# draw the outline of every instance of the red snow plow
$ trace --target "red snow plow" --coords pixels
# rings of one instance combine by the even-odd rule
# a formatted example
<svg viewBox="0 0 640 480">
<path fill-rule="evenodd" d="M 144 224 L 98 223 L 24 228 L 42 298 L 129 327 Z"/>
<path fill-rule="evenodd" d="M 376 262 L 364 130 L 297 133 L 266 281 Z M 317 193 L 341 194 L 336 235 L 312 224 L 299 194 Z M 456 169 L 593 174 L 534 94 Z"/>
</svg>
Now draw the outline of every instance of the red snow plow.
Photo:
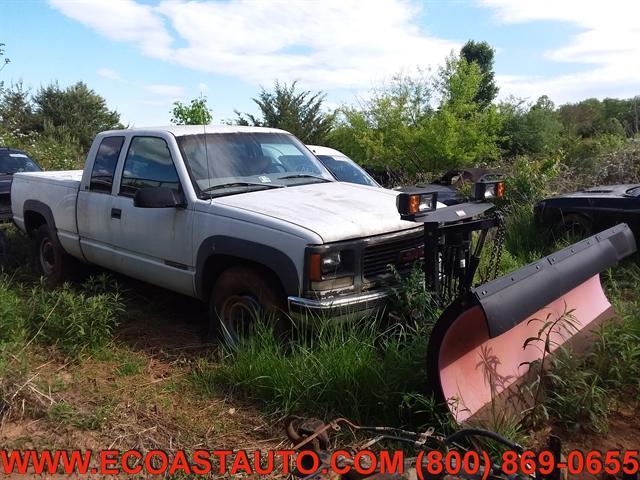
<svg viewBox="0 0 640 480">
<path fill-rule="evenodd" d="M 424 270 L 427 287 L 444 311 L 434 326 L 429 342 L 427 361 L 427 376 L 435 397 L 448 407 L 455 419 L 461 422 L 484 417 L 490 407 L 523 407 L 517 386 L 527 381 L 531 365 L 541 361 L 545 364 L 549 354 L 565 343 L 580 351 L 590 343 L 589 333 L 613 315 L 613 310 L 601 286 L 599 274 L 636 250 L 636 242 L 627 224 L 620 224 L 569 246 L 504 276 L 473 286 L 482 251 L 489 231 L 496 231 L 488 270 L 497 271 L 504 235 L 504 223 L 498 209 L 484 199 L 503 196 L 504 188 L 502 181 L 486 179 L 474 185 L 473 194 L 477 200 L 436 210 L 437 193 L 417 190 L 400 194 L 397 200 L 398 211 L 404 219 L 424 224 L 425 244 Z"/>
</svg>

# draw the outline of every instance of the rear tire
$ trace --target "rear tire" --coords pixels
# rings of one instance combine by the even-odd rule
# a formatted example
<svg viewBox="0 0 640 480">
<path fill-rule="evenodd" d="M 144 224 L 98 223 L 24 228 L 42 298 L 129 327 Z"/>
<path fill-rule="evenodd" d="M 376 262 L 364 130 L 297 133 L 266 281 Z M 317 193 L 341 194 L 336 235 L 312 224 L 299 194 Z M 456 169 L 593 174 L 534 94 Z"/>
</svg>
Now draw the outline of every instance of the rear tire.
<svg viewBox="0 0 640 480">
<path fill-rule="evenodd" d="M 52 288 L 61 284 L 71 279 L 75 271 L 76 261 L 65 252 L 59 242 L 55 231 L 47 224 L 42 224 L 35 232 L 36 261 L 38 269 L 45 279 L 45 283 L 48 287 Z"/>
<path fill-rule="evenodd" d="M 257 268 L 246 266 L 235 266 L 227 269 L 219 276 L 214 286 L 210 297 L 209 308 L 209 335 L 211 339 L 216 336 L 227 345 L 233 348 L 237 347 L 240 342 L 252 334 L 257 320 L 265 320 L 270 322 L 275 336 L 280 339 L 286 332 L 286 321 L 284 313 L 284 295 L 272 275 Z"/>
</svg>

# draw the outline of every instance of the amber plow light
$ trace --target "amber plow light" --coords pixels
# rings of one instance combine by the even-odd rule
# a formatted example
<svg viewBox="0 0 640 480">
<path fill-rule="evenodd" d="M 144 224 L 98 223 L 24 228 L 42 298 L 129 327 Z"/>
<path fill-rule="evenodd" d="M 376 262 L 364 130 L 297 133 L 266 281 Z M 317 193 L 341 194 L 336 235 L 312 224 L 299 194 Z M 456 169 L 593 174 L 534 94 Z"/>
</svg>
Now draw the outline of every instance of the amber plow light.
<svg viewBox="0 0 640 480">
<path fill-rule="evenodd" d="M 490 200 L 498 198 L 503 198 L 505 193 L 505 183 L 501 180 L 482 180 L 472 185 L 471 194 L 472 198 L 477 201 L 481 201 Z"/>
<path fill-rule="evenodd" d="M 419 215 L 435 210 L 437 205 L 437 192 L 422 191 L 417 189 L 415 192 L 404 192 L 399 194 L 396 200 L 396 204 L 398 211 L 403 219 L 412 219 Z"/>
<path fill-rule="evenodd" d="M 509 408 L 521 410 L 528 407 L 517 387 L 534 379 L 535 368 L 530 373 L 529 367 L 541 359 L 548 338 L 550 355 L 560 346 L 565 345 L 584 351 L 592 342 L 592 331 L 613 315 L 613 310 L 601 286 L 599 273 L 636 251 L 635 238 L 626 224 L 622 224 L 588 238 L 504 276 L 474 288 L 447 308 L 434 327 L 428 346 L 427 369 L 432 390 L 442 403 L 446 404 L 458 422 L 488 417 L 491 410 Z"/>
</svg>

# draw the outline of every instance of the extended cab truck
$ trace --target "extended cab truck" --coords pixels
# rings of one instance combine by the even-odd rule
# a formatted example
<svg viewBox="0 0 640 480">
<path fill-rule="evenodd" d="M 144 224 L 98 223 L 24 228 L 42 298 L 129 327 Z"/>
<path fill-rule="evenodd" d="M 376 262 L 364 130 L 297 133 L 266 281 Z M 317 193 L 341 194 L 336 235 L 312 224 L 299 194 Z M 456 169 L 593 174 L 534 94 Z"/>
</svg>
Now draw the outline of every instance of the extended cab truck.
<svg viewBox="0 0 640 480">
<path fill-rule="evenodd" d="M 16 173 L 12 189 L 12 211 L 15 224 L 35 239 L 41 271 L 50 282 L 60 282 L 69 274 L 75 260 L 94 264 L 210 303 L 211 327 L 223 327 L 227 341 L 234 342 L 241 327 L 260 313 L 284 311 L 298 317 L 314 312 L 336 315 L 368 312 L 386 300 L 390 263 L 404 270 L 422 255 L 422 227 L 399 218 L 395 200 L 396 192 L 379 188 L 337 182 L 307 148 L 289 133 L 274 129 L 228 126 L 176 126 L 161 128 L 115 130 L 97 134 L 82 171 Z"/>
</svg>

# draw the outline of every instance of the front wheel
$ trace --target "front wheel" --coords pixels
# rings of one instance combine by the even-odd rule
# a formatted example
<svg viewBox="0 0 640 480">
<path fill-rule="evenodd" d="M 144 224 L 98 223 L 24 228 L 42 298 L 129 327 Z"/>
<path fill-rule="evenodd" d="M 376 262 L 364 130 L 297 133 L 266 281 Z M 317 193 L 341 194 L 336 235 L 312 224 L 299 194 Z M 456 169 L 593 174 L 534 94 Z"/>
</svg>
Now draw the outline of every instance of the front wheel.
<svg viewBox="0 0 640 480">
<path fill-rule="evenodd" d="M 269 273 L 249 266 L 235 266 L 224 271 L 219 277 L 214 285 L 209 304 L 210 332 L 216 334 L 224 343 L 233 348 L 237 347 L 242 340 L 247 338 L 253 333 L 258 322 L 263 321 L 269 322 L 272 326 L 274 335 L 279 339 L 285 332 L 284 295 L 279 289 L 276 282 Z"/>
</svg>

